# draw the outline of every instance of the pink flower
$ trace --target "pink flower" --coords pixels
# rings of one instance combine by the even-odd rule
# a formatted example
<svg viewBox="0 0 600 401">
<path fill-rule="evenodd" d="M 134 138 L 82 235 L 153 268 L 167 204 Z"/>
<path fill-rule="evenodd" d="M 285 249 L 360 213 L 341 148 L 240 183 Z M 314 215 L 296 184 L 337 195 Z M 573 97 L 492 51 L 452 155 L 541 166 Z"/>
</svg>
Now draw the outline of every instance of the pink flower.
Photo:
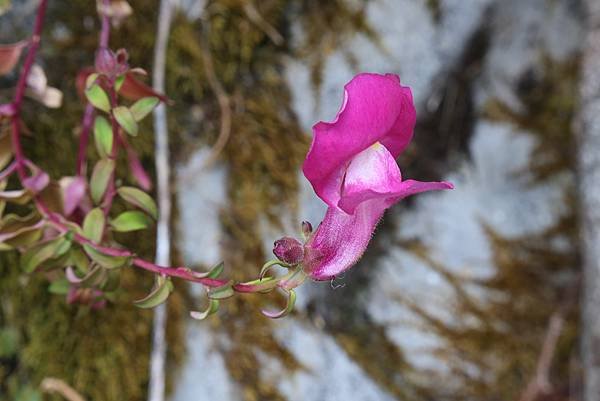
<svg viewBox="0 0 600 401">
<path fill-rule="evenodd" d="M 314 135 L 312 144 L 303 166 L 303 172 L 312 185 L 316 193 L 329 207 L 323 221 L 306 242 L 303 261 L 304 271 L 312 278 L 318 280 L 328 280 L 348 269 L 357 262 L 364 252 L 378 223 L 386 209 L 405 197 L 428 190 L 453 189 L 453 184 L 446 182 L 422 182 L 411 180 L 402 181 L 401 172 L 395 160 L 411 141 L 416 118 L 416 113 L 410 88 L 401 86 L 399 78 L 395 75 L 359 74 L 345 86 L 345 94 L 342 106 L 333 123 L 319 122 L 313 128 Z"/>
</svg>

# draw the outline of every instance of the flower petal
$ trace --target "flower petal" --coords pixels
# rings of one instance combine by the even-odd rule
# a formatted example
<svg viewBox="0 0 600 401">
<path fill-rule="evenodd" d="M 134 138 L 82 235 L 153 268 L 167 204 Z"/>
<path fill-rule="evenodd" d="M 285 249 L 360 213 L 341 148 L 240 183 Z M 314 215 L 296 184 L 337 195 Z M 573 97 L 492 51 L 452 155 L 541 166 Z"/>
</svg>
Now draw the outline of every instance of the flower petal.
<svg viewBox="0 0 600 401">
<path fill-rule="evenodd" d="M 353 214 L 357 206 L 361 203 L 369 199 L 376 198 L 384 198 L 394 196 L 401 184 L 401 172 L 395 160 L 387 149 L 379 143 L 376 143 L 354 157 L 346 169 L 346 173 L 341 191 L 341 197 L 338 204 L 339 207 L 349 214 Z"/>
<path fill-rule="evenodd" d="M 370 199 L 381 199 L 387 207 L 410 195 L 431 190 L 448 189 L 453 188 L 452 184 L 444 182 L 422 182 L 411 180 L 402 182 L 400 169 L 390 152 L 382 144 L 377 143 L 355 156 L 346 169 L 346 173 L 338 206 L 348 214 L 353 214 L 359 204 Z"/>
<path fill-rule="evenodd" d="M 411 139 L 416 118 L 416 113 L 410 88 L 401 86 L 397 75 L 359 74 L 345 86 L 345 97 L 342 107 L 334 121 L 329 123 L 323 122 L 317 123 L 313 128 L 314 135 L 312 144 L 303 166 L 304 174 L 311 183 L 318 196 L 331 206 L 336 206 L 340 197 L 340 191 L 346 167 L 353 157 L 377 142 L 383 144 L 395 158 L 407 146 Z"/>
<path fill-rule="evenodd" d="M 312 278 L 316 280 L 329 280 L 354 265 L 363 254 L 370 240 L 376 226 L 387 207 L 381 199 L 374 199 L 360 204 L 353 215 L 348 214 L 336 207 L 329 207 L 324 219 L 305 246 L 305 258 L 303 264 L 305 272 Z"/>
</svg>

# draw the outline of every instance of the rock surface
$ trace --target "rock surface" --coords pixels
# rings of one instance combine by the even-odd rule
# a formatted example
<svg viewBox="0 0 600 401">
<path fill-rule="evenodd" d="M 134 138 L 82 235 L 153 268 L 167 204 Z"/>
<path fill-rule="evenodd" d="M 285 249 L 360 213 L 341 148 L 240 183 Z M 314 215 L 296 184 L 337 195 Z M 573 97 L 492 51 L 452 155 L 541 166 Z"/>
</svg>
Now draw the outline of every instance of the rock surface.
<svg viewBox="0 0 600 401">
<path fill-rule="evenodd" d="M 309 68 L 301 61 L 289 59 L 286 71 L 293 98 L 294 109 L 307 133 L 315 121 L 333 119 L 341 101 L 343 85 L 358 71 L 393 72 L 400 74 L 404 84 L 412 86 L 420 114 L 427 110 L 429 102 L 434 101 L 440 82 L 444 82 L 469 45 L 473 35 L 483 27 L 489 37 L 489 46 L 482 62 L 482 70 L 473 83 L 476 113 L 468 151 L 470 158 L 463 157 L 457 168 L 443 174 L 443 178 L 455 182 L 455 191 L 420 195 L 408 211 L 388 214 L 387 218 L 397 220 L 392 235 L 399 241 L 417 240 L 426 247 L 430 258 L 444 264 L 454 273 L 477 278 L 491 277 L 495 270 L 485 225 L 509 238 L 538 233 L 553 225 L 566 212 L 564 193 L 572 176 L 565 173 L 547 183 L 531 185 L 528 169 L 537 138 L 508 122 L 493 122 L 486 119 L 484 110 L 489 99 L 498 99 L 516 113 L 523 111 L 518 89 L 524 75 L 543 72 L 545 56 L 557 62 L 574 58 L 582 42 L 582 29 L 576 1 L 552 0 L 440 0 L 438 22 L 424 0 L 375 0 L 368 4 L 368 19 L 381 39 L 381 47 L 360 35 L 350 40 L 346 47 L 332 53 L 325 66 L 322 85 L 316 95 L 311 89 Z M 442 276 L 402 247 L 395 247 L 382 258 L 367 291 L 369 306 L 365 308 L 371 319 L 384 327 L 388 336 L 410 362 L 418 368 L 448 375 L 448 387 L 459 382 L 432 351 L 441 345 L 441 339 L 420 329 L 419 317 L 397 300 L 398 293 L 425 307 L 427 311 L 444 321 L 455 320 L 450 307 L 454 293 Z M 319 401 L 340 400 L 390 400 L 395 398 L 373 380 L 336 342 L 335 337 L 323 331 L 317 322 L 307 321 L 302 315 L 275 324 L 276 337 L 299 361 L 305 369 L 291 375 L 285 374 L 277 361 L 263 355 L 262 376 L 275 384 L 288 400 Z M 226 170 L 219 168 L 193 174 L 193 185 L 179 179 L 181 219 L 179 225 L 187 263 L 209 263 L 219 256 L 206 250 L 218 248 L 218 215 L 213 206 L 225 201 Z M 221 359 L 209 352 L 211 337 L 203 328 L 191 327 L 188 339 L 191 354 L 172 401 L 236 400 L 234 381 L 229 377 Z M 304 182 L 300 197 L 300 215 L 316 224 L 324 207 Z M 320 287 L 301 290 L 300 310 L 304 311 L 313 294 L 322 292 Z M 203 156 L 197 155 L 179 170 L 181 176 L 194 167 Z M 350 65 L 344 55 L 349 50 L 356 58 L 357 66 Z M 277 235 L 276 231 L 265 240 L 265 253 Z M 484 299 L 490 295 L 473 289 L 477 297 Z M 193 372 L 211 372 L 205 376 Z"/>
</svg>

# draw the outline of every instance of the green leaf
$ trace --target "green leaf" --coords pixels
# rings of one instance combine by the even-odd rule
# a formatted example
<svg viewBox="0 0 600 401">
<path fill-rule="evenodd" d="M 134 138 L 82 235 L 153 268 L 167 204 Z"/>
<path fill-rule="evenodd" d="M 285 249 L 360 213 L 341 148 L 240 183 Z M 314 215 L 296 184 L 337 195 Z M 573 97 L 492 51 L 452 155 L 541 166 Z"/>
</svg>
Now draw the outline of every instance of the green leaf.
<svg viewBox="0 0 600 401">
<path fill-rule="evenodd" d="M 97 264 L 94 264 L 92 268 L 82 277 L 81 277 L 74 273 L 71 267 L 67 267 L 67 277 L 70 275 L 74 275 L 77 281 L 73 281 L 80 287 L 91 288 L 96 288 L 100 285 L 105 282 L 108 276 L 108 272 L 112 270 L 108 270 Z"/>
<path fill-rule="evenodd" d="M 62 278 L 52 282 L 48 288 L 48 291 L 51 293 L 61 295 L 65 295 L 69 292 L 70 284 L 66 278 Z"/>
<path fill-rule="evenodd" d="M 90 262 L 88 258 L 85 253 L 81 249 L 77 248 L 73 248 L 69 254 L 69 258 L 67 262 L 68 266 L 74 266 L 78 273 L 83 274 L 88 274 L 90 267 Z"/>
<path fill-rule="evenodd" d="M 152 224 L 152 220 L 145 214 L 139 211 L 128 211 L 121 214 L 114 219 L 110 221 L 110 225 L 115 231 L 122 232 L 127 232 L 145 229 Z"/>
<path fill-rule="evenodd" d="M 31 199 L 31 195 L 29 191 L 22 189 L 23 190 L 18 190 L 0 191 L 0 200 L 20 205 L 24 205 L 28 203 Z"/>
<path fill-rule="evenodd" d="M 30 246 L 36 243 L 42 236 L 43 232 L 43 228 L 33 227 L 25 227 L 12 233 L 13 235 L 8 238 L 5 238 L 0 244 L 0 250 L 8 250 L 20 247 Z"/>
<path fill-rule="evenodd" d="M 95 107 L 106 112 L 110 112 L 110 103 L 109 98 L 105 91 L 97 84 L 93 84 L 85 90 L 85 94 L 89 102 Z"/>
<path fill-rule="evenodd" d="M 113 173 L 115 166 L 114 160 L 109 159 L 102 159 L 96 164 L 92 173 L 90 184 L 91 195 L 93 200 L 96 204 L 100 203 L 105 192 L 107 188 L 110 178 Z"/>
<path fill-rule="evenodd" d="M 7 214 L 0 222 L 0 250 L 7 250 L 12 249 L 15 247 L 30 246 L 37 242 L 41 237 L 44 224 L 40 219 L 39 215 L 35 212 L 22 217 L 15 214 Z"/>
<path fill-rule="evenodd" d="M 229 283 L 219 287 L 211 288 L 208 291 L 208 295 L 209 299 L 217 299 L 217 300 L 229 298 L 234 295 L 234 291 L 231 283 Z"/>
<path fill-rule="evenodd" d="M 224 262 L 220 262 L 212 268 L 209 272 L 207 276 L 207 278 L 211 278 L 214 279 L 218 278 L 221 273 L 223 272 L 224 268 Z"/>
<path fill-rule="evenodd" d="M 146 117 L 158 104 L 160 101 L 160 99 L 156 97 L 145 97 L 140 99 L 133 104 L 130 109 L 131 113 L 136 121 L 140 121 Z"/>
<path fill-rule="evenodd" d="M 115 82 L 114 87 L 116 92 L 118 92 L 120 91 L 122 86 L 125 81 L 126 77 L 125 73 L 124 75 L 118 76 L 115 80 Z"/>
<path fill-rule="evenodd" d="M 117 191 L 119 196 L 129 203 L 145 211 L 156 220 L 158 217 L 158 212 L 156 204 L 152 197 L 143 191 L 137 188 L 133 187 L 120 187 Z"/>
<path fill-rule="evenodd" d="M 92 73 L 88 75 L 86 79 L 85 86 L 86 89 L 90 88 L 96 81 L 99 76 L 99 74 L 97 73 Z"/>
<path fill-rule="evenodd" d="M 59 257 L 65 254 L 69 249 L 71 245 L 71 241 L 64 236 L 62 236 L 46 242 L 38 244 L 30 248 L 21 255 L 21 267 L 26 273 L 30 273 L 43 263 L 51 259 Z"/>
<path fill-rule="evenodd" d="M 113 133 L 111 125 L 106 118 L 101 116 L 97 116 L 95 120 L 94 133 L 95 145 L 98 153 L 101 158 L 106 158 L 111 154 L 113 145 Z"/>
<path fill-rule="evenodd" d="M 262 310 L 261 313 L 265 316 L 272 319 L 277 319 L 286 316 L 291 313 L 294 307 L 296 299 L 296 294 L 294 290 L 289 290 L 284 292 L 288 293 L 287 294 L 287 301 L 286 306 L 283 310 L 279 311 L 270 311 Z"/>
<path fill-rule="evenodd" d="M 138 125 L 131 111 L 127 107 L 123 106 L 119 106 L 113 110 L 113 114 L 115 118 L 121 127 L 130 135 L 135 136 L 138 134 Z"/>
<path fill-rule="evenodd" d="M 197 320 L 202 320 L 211 315 L 217 312 L 220 304 L 221 303 L 217 300 L 212 299 L 210 300 L 209 301 L 209 305 L 207 309 L 203 311 L 191 311 L 190 314 L 191 317 Z"/>
<path fill-rule="evenodd" d="M 7 133 L 0 136 L 0 169 L 4 169 L 8 164 L 11 160 L 13 156 L 13 151 L 11 139 L 10 135 Z"/>
<path fill-rule="evenodd" d="M 83 224 L 83 232 L 84 236 L 93 242 L 97 243 L 101 242 L 104 231 L 105 221 L 105 217 L 103 211 L 99 208 L 94 208 L 86 215 Z"/>
<path fill-rule="evenodd" d="M 105 268 L 110 269 L 118 268 L 128 264 L 131 258 L 123 256 L 115 256 L 107 255 L 99 251 L 88 245 L 83 245 L 83 247 L 88 256 L 95 262 Z"/>
<path fill-rule="evenodd" d="M 157 276 L 155 280 L 155 284 L 150 294 L 144 298 L 133 302 L 137 307 L 144 308 L 152 308 L 157 306 L 166 301 L 168 297 L 173 289 L 173 286 L 170 278 L 166 278 L 161 276 Z"/>
</svg>

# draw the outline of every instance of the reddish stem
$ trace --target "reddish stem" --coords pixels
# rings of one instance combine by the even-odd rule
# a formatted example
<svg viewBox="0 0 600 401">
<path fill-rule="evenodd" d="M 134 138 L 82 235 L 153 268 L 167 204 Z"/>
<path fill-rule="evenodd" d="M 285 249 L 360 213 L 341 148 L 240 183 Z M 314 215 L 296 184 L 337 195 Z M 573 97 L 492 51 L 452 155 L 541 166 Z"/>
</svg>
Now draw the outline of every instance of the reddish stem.
<svg viewBox="0 0 600 401">
<path fill-rule="evenodd" d="M 20 74 L 12 104 L 14 112 L 11 116 L 12 129 L 11 133 L 12 145 L 15 156 L 15 161 L 8 170 L 17 170 L 21 185 L 27 177 L 26 170 L 26 159 L 24 155 L 20 138 L 20 114 L 28 76 L 33 65 L 39 46 L 47 4 L 47 0 L 41 0 L 39 5 L 29 49 L 22 68 Z M 168 276 L 181 278 L 188 281 L 200 283 L 209 287 L 224 286 L 228 281 L 205 278 L 200 278 L 194 275 L 192 271 L 184 267 L 175 268 L 160 266 L 140 258 L 133 253 L 127 250 L 101 246 L 91 241 L 87 238 L 77 233 L 73 233 L 73 239 L 81 245 L 88 245 L 100 252 L 109 256 L 117 256 L 132 257 L 133 265 L 145 270 Z M 61 233 L 73 232 L 69 226 L 63 222 L 60 215 L 52 212 L 37 195 L 34 199 L 36 207 L 43 216 L 49 222 Z M 101 44 L 107 44 L 108 38 L 108 31 L 107 18 L 103 16 L 103 32 L 101 36 Z M 113 193 L 104 199 L 111 205 L 114 194 L 114 183 L 113 179 L 113 188 L 108 191 Z M 117 144 L 117 136 L 113 142 L 113 149 L 111 157 L 116 158 Z M 113 125 L 113 134 L 118 136 L 118 126 L 112 117 Z M 114 88 L 111 93 L 111 102 L 116 103 Z M 105 5 L 110 1 L 104 0 Z"/>
<path fill-rule="evenodd" d="M 109 256 L 120 257 L 131 257 L 133 265 L 143 269 L 149 271 L 167 276 L 181 278 L 187 281 L 200 283 L 209 287 L 217 287 L 227 284 L 227 280 L 222 280 L 196 277 L 190 269 L 183 267 L 168 267 L 157 265 L 138 257 L 133 253 L 125 249 L 120 249 L 102 246 L 77 233 L 73 232 L 62 220 L 59 215 L 50 211 L 45 204 L 36 198 L 36 205 L 50 223 L 61 233 L 71 232 L 75 241 L 82 245 L 87 245 L 104 254 Z"/>
<path fill-rule="evenodd" d="M 77 163 L 77 175 L 82 178 L 86 173 L 87 159 L 86 155 L 86 151 L 89 140 L 90 133 L 94 118 L 95 111 L 93 106 L 87 102 L 82 123 L 82 127 L 80 135 L 79 144 Z"/>
<path fill-rule="evenodd" d="M 106 15 L 104 11 L 107 11 L 110 6 L 110 0 L 103 0 L 103 5 L 105 9 L 101 14 L 101 28 L 99 44 L 99 48 L 107 48 L 109 44 L 110 34 L 110 18 Z"/>
<path fill-rule="evenodd" d="M 105 216 L 108 216 L 109 212 L 110 212 L 115 194 L 115 170 L 113 168 L 104 197 L 103 204 L 103 211 Z M 119 145 L 119 125 L 111 111 L 110 117 L 113 139 L 110 157 L 116 164 L 117 160 Z M 109 94 L 111 106 L 111 110 L 117 107 L 117 95 L 114 86 L 114 81 L 109 79 Z"/>
<path fill-rule="evenodd" d="M 38 9 L 35 21 L 34 28 L 26 58 L 22 67 L 20 75 L 17 84 L 13 101 L 13 108 L 14 112 L 12 116 L 12 131 L 11 136 L 15 158 L 16 166 L 20 180 L 26 179 L 25 159 L 20 140 L 20 116 L 21 108 L 25 92 L 27 82 L 27 78 L 34 63 L 35 57 L 39 46 L 44 19 L 47 7 L 47 0 L 41 0 Z"/>
<path fill-rule="evenodd" d="M 83 118 L 79 146 L 77 162 L 77 175 L 81 177 L 85 175 L 87 162 L 86 151 L 92 126 L 93 124 L 95 111 L 93 106 L 87 102 Z M 99 38 L 99 48 L 104 48 L 108 47 L 110 35 L 110 18 L 103 14 L 101 16 L 101 30 Z M 110 6 L 110 0 L 102 0 L 105 7 Z"/>
</svg>

